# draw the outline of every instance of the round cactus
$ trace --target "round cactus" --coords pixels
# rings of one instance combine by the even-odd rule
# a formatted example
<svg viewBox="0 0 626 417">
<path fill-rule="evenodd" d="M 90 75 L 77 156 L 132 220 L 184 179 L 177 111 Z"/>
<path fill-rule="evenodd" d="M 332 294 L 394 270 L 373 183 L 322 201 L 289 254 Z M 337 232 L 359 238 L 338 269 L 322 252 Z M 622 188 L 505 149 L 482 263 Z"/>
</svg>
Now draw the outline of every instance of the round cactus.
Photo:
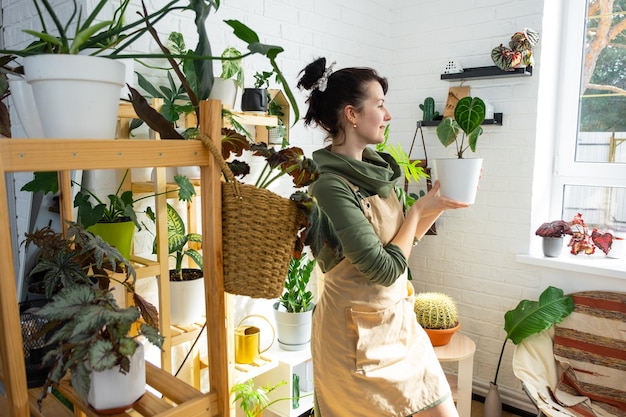
<svg viewBox="0 0 626 417">
<path fill-rule="evenodd" d="M 430 292 L 428 293 L 420 293 L 416 295 L 415 300 L 414 309 L 418 323 L 424 328 L 431 329 L 447 329 L 454 328 L 458 323 L 457 309 L 454 300 L 449 296 L 442 293 Z"/>
</svg>

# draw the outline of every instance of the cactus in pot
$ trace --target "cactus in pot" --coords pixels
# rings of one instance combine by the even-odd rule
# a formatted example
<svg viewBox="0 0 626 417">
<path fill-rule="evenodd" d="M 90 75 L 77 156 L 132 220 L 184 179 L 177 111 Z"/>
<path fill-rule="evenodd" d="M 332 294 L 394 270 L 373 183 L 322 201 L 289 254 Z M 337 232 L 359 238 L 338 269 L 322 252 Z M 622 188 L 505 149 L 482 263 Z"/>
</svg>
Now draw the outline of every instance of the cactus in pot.
<svg viewBox="0 0 626 417">
<path fill-rule="evenodd" d="M 448 343 L 453 333 L 459 328 L 458 315 L 456 304 L 452 298 L 446 294 L 434 292 L 429 292 L 425 293 L 420 293 L 415 296 L 415 300 L 414 309 L 417 321 L 424 329 L 430 338 L 433 346 L 440 346 Z"/>
</svg>

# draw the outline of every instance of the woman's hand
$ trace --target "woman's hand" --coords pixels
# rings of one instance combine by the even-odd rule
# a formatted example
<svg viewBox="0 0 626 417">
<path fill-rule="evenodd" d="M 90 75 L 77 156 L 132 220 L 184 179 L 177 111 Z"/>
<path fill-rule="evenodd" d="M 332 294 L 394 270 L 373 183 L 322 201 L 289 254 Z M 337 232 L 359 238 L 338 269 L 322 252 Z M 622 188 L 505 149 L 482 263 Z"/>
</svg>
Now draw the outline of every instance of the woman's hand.
<svg viewBox="0 0 626 417">
<path fill-rule="evenodd" d="M 433 185 L 431 190 L 424 196 L 419 198 L 412 207 L 411 210 L 418 210 L 420 218 L 435 216 L 439 216 L 444 210 L 463 208 L 470 207 L 469 203 L 454 200 L 438 195 L 440 184 L 438 180 L 436 180 Z"/>
</svg>

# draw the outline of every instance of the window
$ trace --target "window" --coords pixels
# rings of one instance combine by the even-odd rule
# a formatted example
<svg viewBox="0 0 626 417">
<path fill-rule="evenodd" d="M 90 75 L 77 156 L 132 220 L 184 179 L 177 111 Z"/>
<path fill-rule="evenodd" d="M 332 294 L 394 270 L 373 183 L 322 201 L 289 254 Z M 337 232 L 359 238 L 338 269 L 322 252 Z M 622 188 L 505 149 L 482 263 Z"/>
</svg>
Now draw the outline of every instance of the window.
<svg viewBox="0 0 626 417">
<path fill-rule="evenodd" d="M 561 99 L 557 127 L 559 142 L 555 164 L 554 188 L 552 206 L 560 207 L 562 219 L 569 220 L 580 212 L 589 226 L 626 233 L 626 0 L 575 0 L 563 3 L 567 17 L 564 21 L 560 62 L 562 78 L 559 95 Z"/>
</svg>

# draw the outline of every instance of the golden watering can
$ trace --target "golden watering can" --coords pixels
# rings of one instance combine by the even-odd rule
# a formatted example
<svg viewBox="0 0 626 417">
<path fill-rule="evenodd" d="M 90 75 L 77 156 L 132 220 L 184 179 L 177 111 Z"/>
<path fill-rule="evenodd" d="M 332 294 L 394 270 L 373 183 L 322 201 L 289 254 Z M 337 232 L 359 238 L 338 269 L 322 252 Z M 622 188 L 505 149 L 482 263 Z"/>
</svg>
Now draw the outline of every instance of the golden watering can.
<svg viewBox="0 0 626 417">
<path fill-rule="evenodd" d="M 235 329 L 235 362 L 241 364 L 251 364 L 260 358 L 260 354 L 266 351 L 273 345 L 275 338 L 275 331 L 273 326 L 269 320 L 265 317 L 260 315 L 253 314 L 244 317 Z M 272 338 L 270 344 L 262 350 L 260 346 L 260 329 L 255 326 L 244 326 L 242 325 L 244 321 L 252 317 L 260 317 L 268 323 L 272 331 Z"/>
</svg>

